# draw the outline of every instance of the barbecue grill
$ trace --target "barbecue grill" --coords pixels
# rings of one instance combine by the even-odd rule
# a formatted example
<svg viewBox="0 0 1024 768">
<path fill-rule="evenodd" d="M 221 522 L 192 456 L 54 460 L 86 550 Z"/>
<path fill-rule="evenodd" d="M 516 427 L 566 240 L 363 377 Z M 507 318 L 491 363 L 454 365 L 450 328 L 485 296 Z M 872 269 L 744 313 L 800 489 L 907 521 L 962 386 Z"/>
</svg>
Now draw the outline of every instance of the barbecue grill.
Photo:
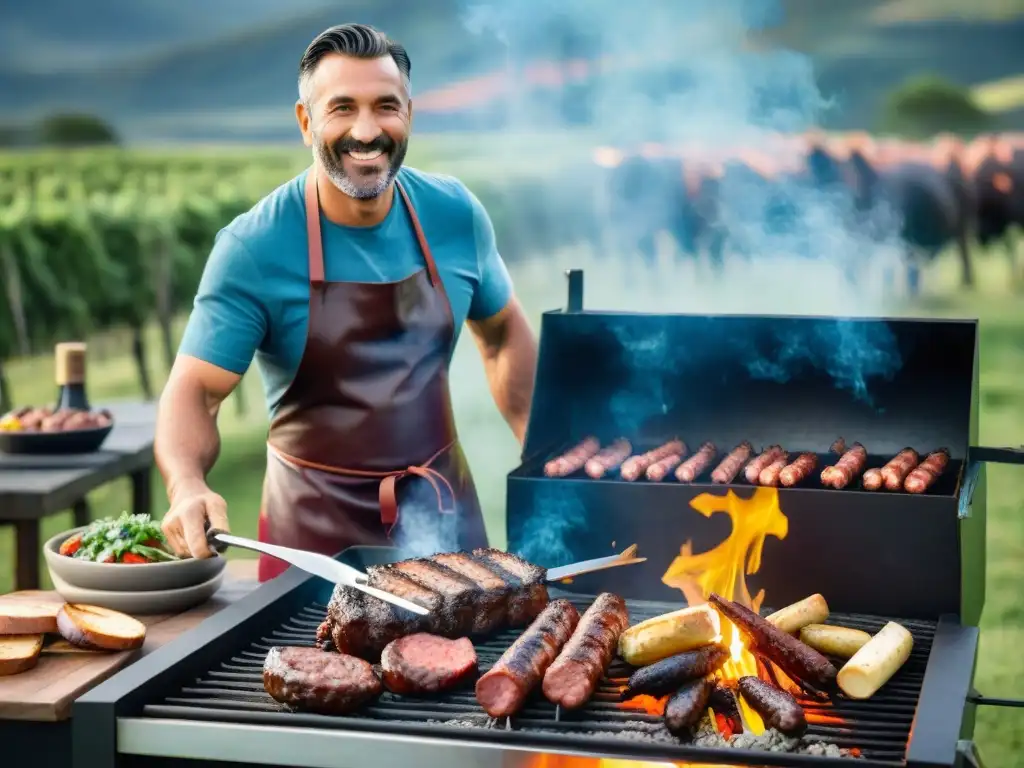
<svg viewBox="0 0 1024 768">
<path fill-rule="evenodd" d="M 615 695 L 627 670 L 613 665 L 589 704 L 574 712 L 560 711 L 539 697 L 510 720 L 489 721 L 469 689 L 421 698 L 384 695 L 351 717 L 331 717 L 287 711 L 265 694 L 260 672 L 271 645 L 312 645 L 332 586 L 293 568 L 88 693 L 75 704 L 72 722 L 76 765 L 120 768 L 192 760 L 208 765 L 330 766 L 555 768 L 568 758 L 762 766 L 963 766 L 980 764 L 971 742 L 976 704 L 1019 702 L 986 700 L 972 690 L 984 593 L 984 462 L 1024 463 L 1020 450 L 977 448 L 977 323 L 964 321 L 649 315 L 589 312 L 582 309 L 582 272 L 570 272 L 568 307 L 544 314 L 533 410 L 521 464 L 508 475 L 508 547 L 548 567 L 601 556 L 636 542 L 647 563 L 580 576 L 552 591 L 584 608 L 598 592 L 609 589 L 627 598 L 632 623 L 683 607 L 683 594 L 667 573 L 681 553 L 713 551 L 768 494 L 775 526 L 760 532 L 760 563 L 747 565 L 748 584 L 778 608 L 820 591 L 833 609 L 827 623 L 877 632 L 890 619 L 904 625 L 915 637 L 911 658 L 879 693 L 867 701 L 802 699 L 811 727 L 795 752 L 685 743 L 667 736 L 656 716 L 624 708 Z M 640 451 L 676 435 L 693 449 L 710 439 L 724 452 L 742 440 L 822 453 L 837 436 L 865 444 L 876 467 L 905 446 L 950 449 L 951 464 L 925 495 L 825 489 L 812 476 L 799 487 L 755 490 L 741 483 L 718 487 L 700 478 L 694 484 L 542 476 L 542 463 L 590 433 L 606 441 L 625 434 Z M 358 568 L 400 558 L 394 549 L 354 547 L 336 557 Z M 493 663 L 519 633 L 513 629 L 476 642 L 481 670 Z M 836 748 L 856 750 L 857 757 L 835 756 Z"/>
</svg>

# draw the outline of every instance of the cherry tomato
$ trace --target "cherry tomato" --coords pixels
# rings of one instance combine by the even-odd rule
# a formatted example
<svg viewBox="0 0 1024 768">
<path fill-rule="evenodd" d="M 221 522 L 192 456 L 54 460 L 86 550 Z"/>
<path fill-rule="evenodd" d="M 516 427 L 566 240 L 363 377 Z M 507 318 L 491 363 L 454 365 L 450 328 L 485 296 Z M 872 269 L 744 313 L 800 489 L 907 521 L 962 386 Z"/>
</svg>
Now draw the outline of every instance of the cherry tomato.
<svg viewBox="0 0 1024 768">
<path fill-rule="evenodd" d="M 65 556 L 73 556 L 77 552 L 81 545 L 82 541 L 82 534 L 77 534 L 65 540 L 61 545 L 58 553 Z"/>
<path fill-rule="evenodd" d="M 122 563 L 137 564 L 143 564 L 151 561 L 147 558 L 131 552 L 127 552 L 122 557 Z"/>
</svg>

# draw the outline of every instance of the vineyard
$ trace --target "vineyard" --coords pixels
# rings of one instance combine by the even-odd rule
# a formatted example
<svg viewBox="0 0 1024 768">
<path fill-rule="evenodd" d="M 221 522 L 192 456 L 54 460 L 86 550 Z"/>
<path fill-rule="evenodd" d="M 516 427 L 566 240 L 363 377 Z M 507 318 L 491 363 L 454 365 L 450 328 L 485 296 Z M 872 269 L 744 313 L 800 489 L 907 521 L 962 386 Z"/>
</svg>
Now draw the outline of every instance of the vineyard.
<svg viewBox="0 0 1024 768">
<path fill-rule="evenodd" d="M 82 338 L 114 328 L 130 328 L 142 389 L 149 397 L 154 391 L 145 366 L 142 327 L 155 320 L 161 329 L 163 358 L 170 367 L 176 345 L 171 329 L 172 317 L 189 308 L 216 232 L 278 185 L 300 172 L 310 162 L 307 153 L 288 151 L 194 151 L 178 154 L 92 150 L 79 152 L 0 155 L 0 340 L 0 413 L 10 407 L 10 390 L 3 372 L 3 360 L 50 350 L 56 341 Z M 493 219 L 505 259 L 514 259 L 528 247 L 522 238 L 529 237 L 532 246 L 552 247 L 580 232 L 551 213 L 549 194 L 544 201 L 536 193 L 536 169 L 524 170 L 521 163 L 517 173 L 454 170 L 482 199 Z M 584 172 L 558 190 L 569 202 L 588 178 Z M 412 164 L 430 169 L 421 154 Z"/>
<path fill-rule="evenodd" d="M 259 157 L 206 155 L 152 156 L 112 152 L 0 155 L 0 264 L 3 288 L 0 298 L 0 399 L 9 400 L 11 391 L 3 375 L 2 360 L 49 350 L 57 340 L 82 338 L 114 328 L 131 328 L 142 386 L 147 395 L 154 394 L 145 368 L 142 330 L 147 322 L 157 321 L 161 330 L 164 358 L 169 366 L 176 344 L 171 332 L 172 317 L 190 305 L 216 231 L 276 186 L 301 170 L 306 158 L 295 153 L 267 154 Z M 2 401 L 0 412 L 10 405 Z"/>
</svg>

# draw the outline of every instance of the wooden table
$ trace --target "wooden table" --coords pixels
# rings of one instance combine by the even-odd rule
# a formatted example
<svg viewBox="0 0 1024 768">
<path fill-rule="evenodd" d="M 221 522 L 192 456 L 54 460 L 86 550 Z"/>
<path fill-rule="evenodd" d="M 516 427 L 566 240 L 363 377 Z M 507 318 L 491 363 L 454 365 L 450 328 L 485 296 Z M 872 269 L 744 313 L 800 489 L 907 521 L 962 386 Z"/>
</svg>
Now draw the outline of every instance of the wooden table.
<svg viewBox="0 0 1024 768">
<path fill-rule="evenodd" d="M 136 617 L 148 626 L 144 648 L 132 652 L 114 653 L 68 652 L 44 653 L 36 667 L 21 674 L 0 678 L 0 744 L 0 754 L 35 755 L 35 765 L 70 765 L 71 741 L 70 728 L 72 704 L 78 697 L 143 656 L 150 653 L 201 623 L 206 618 L 244 596 L 257 587 L 255 559 L 229 560 L 223 585 L 209 601 L 183 613 Z M 63 601 L 56 593 L 47 591 L 31 591 L 0 596 L 0 606 L 6 600 Z M 47 754 L 40 759 L 40 750 Z"/>
<path fill-rule="evenodd" d="M 103 485 L 127 475 L 131 480 L 133 497 L 132 510 L 137 513 L 151 513 L 152 497 L 151 483 L 156 412 L 156 402 L 125 402 L 95 406 L 109 409 L 114 416 L 114 427 L 101 449 L 93 453 L 56 456 L 15 455 L 0 453 L 0 525 L 13 524 L 16 532 L 16 590 L 38 589 L 39 583 L 39 566 L 42 543 L 40 533 L 42 520 L 46 517 L 70 508 L 74 513 L 76 526 L 89 524 L 90 518 L 86 494 Z"/>
</svg>

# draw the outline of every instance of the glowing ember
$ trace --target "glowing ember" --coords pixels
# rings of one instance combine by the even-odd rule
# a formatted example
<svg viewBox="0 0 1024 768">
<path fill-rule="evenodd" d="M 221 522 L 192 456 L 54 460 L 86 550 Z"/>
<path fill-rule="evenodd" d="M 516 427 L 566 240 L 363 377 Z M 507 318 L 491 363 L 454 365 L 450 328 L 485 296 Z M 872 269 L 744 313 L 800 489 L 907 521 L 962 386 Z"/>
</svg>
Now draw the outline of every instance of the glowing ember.
<svg viewBox="0 0 1024 768">
<path fill-rule="evenodd" d="M 705 768 L 704 766 L 692 763 L 683 763 L 625 760 L 621 759 L 591 758 L 554 754 L 543 754 L 532 758 L 528 764 L 528 768 Z M 729 766 L 715 766 L 715 768 L 729 768 Z"/>
<path fill-rule="evenodd" d="M 725 512 L 732 520 L 732 529 L 728 537 L 713 549 L 703 553 L 693 554 L 691 541 L 686 541 L 664 575 L 663 582 L 682 591 L 689 605 L 702 604 L 712 592 L 757 611 L 764 599 L 763 589 L 755 597 L 750 594 L 745 577 L 759 571 L 765 538 L 770 535 L 783 540 L 788 533 L 788 522 L 779 505 L 778 489 L 769 487 L 757 487 L 750 499 L 743 499 L 730 490 L 724 495 L 702 494 L 691 500 L 690 506 L 708 518 L 715 512 Z M 747 675 L 758 676 L 757 661 L 745 648 L 742 636 L 733 624 L 722 616 L 722 638 L 730 637 L 731 657 L 719 674 L 722 679 L 734 680 Z M 759 736 L 764 731 L 763 720 L 737 696 L 745 731 Z"/>
</svg>

